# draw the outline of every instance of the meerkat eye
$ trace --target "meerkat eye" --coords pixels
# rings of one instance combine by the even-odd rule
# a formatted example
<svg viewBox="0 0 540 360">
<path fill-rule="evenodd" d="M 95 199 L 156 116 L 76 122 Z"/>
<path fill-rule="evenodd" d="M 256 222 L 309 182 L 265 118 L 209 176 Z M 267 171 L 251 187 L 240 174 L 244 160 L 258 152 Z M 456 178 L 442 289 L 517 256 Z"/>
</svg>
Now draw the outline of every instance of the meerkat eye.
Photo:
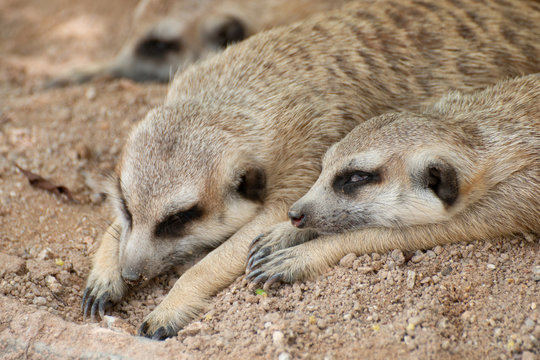
<svg viewBox="0 0 540 360">
<path fill-rule="evenodd" d="M 351 175 L 348 181 L 348 183 L 352 183 L 363 182 L 369 179 L 370 178 L 370 174 L 364 173 L 356 173 L 352 175 Z"/>
<path fill-rule="evenodd" d="M 148 58 L 152 58 L 157 59 L 165 57 L 169 53 L 173 53 L 181 51 L 181 43 L 179 39 L 173 39 L 167 40 L 161 39 L 154 37 L 149 37 L 139 43 L 136 49 L 136 54 L 142 57 Z"/>
<path fill-rule="evenodd" d="M 155 233 L 155 237 L 174 237 L 181 236 L 187 224 L 201 217 L 203 214 L 202 210 L 196 205 L 187 210 L 180 211 L 168 216 L 160 223 L 156 226 Z"/>
<path fill-rule="evenodd" d="M 355 171 L 350 171 L 340 175 L 336 176 L 333 185 L 334 191 L 345 194 L 350 194 L 360 187 L 370 183 L 376 182 L 380 179 L 377 173 L 373 173 L 357 170 Z"/>
</svg>

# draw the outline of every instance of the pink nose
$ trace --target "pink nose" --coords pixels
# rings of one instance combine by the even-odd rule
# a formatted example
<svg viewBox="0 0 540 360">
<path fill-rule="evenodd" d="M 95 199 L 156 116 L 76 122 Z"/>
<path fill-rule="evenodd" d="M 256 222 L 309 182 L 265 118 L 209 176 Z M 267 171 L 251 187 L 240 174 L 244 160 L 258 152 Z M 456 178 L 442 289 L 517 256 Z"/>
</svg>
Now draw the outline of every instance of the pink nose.
<svg viewBox="0 0 540 360">
<path fill-rule="evenodd" d="M 292 225 L 298 228 L 303 228 L 305 224 L 306 218 L 305 220 L 305 215 L 291 210 L 292 211 L 289 211 L 288 215 L 291 220 Z"/>
</svg>

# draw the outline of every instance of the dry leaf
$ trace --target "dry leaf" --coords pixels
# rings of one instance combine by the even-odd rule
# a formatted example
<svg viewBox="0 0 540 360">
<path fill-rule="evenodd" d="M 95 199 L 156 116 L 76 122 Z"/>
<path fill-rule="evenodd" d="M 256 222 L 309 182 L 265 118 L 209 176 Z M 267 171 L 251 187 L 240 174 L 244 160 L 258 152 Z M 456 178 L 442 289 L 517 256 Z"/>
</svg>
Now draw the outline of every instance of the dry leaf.
<svg viewBox="0 0 540 360">
<path fill-rule="evenodd" d="M 68 188 L 64 186 L 60 185 L 56 185 L 40 176 L 22 168 L 15 164 L 15 165 L 28 180 L 31 186 L 45 190 L 55 194 L 59 196 L 64 195 L 68 199 L 75 203 L 79 203 L 72 195 Z"/>
</svg>

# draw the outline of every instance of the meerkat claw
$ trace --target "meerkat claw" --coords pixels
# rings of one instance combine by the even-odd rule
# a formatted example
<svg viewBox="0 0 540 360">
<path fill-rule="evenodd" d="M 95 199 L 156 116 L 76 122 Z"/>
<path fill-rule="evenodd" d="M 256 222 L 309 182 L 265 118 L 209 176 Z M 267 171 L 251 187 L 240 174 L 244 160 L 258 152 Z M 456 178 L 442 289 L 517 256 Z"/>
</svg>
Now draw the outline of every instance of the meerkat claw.
<svg viewBox="0 0 540 360">
<path fill-rule="evenodd" d="M 89 309 L 90 310 L 95 298 L 93 295 L 87 296 L 86 303 L 83 303 L 84 312 L 83 313 L 83 320 L 86 320 L 88 313 Z"/>
<path fill-rule="evenodd" d="M 255 247 L 261 238 L 263 238 L 265 234 L 263 233 L 261 234 L 260 234 L 256 237 L 255 237 L 250 245 L 249 249 L 250 251 L 250 256 L 253 252 L 257 251 L 255 249 Z"/>
<path fill-rule="evenodd" d="M 148 331 L 150 327 L 146 321 L 142 323 L 137 332 L 137 336 L 145 337 L 154 340 L 161 341 L 166 339 L 177 335 L 177 330 L 175 330 L 173 326 L 169 325 L 170 326 L 164 326 L 160 327 L 153 333 Z"/>
<path fill-rule="evenodd" d="M 246 277 L 246 281 L 247 280 L 253 283 L 257 283 L 256 280 L 258 279 L 258 275 L 259 275 L 264 271 L 260 269 L 256 269 L 258 270 L 251 271 Z"/>
</svg>

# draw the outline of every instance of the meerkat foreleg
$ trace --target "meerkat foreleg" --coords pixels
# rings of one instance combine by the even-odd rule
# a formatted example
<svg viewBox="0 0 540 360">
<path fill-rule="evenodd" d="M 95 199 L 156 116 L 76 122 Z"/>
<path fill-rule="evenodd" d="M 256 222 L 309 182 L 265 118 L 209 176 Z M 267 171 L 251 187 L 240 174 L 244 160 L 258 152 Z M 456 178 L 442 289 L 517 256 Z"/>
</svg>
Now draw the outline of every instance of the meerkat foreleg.
<svg viewBox="0 0 540 360">
<path fill-rule="evenodd" d="M 177 281 L 163 301 L 146 317 L 139 330 L 139 335 L 158 340 L 173 336 L 184 326 L 203 312 L 210 302 L 211 297 L 219 291 L 229 285 L 244 273 L 249 245 L 255 236 L 268 227 L 285 219 L 288 206 L 282 205 L 264 211 L 239 231 L 183 274 Z"/>
<path fill-rule="evenodd" d="M 87 282 L 86 288 L 83 295 L 81 305 L 85 319 L 89 311 L 93 319 L 97 310 L 102 318 L 105 312 L 106 308 L 120 301 L 126 291 L 127 286 L 121 277 L 121 272 L 119 262 L 119 237 L 121 233 L 121 224 L 117 219 L 107 230 L 103 236 L 99 247 L 93 258 L 93 266 Z"/>
<path fill-rule="evenodd" d="M 539 192 L 537 169 L 529 169 L 517 173 L 491 190 L 488 196 L 484 197 L 447 222 L 398 228 L 368 228 L 345 233 L 316 236 L 312 230 L 301 230 L 288 223 L 279 224 L 271 231 L 256 239 L 254 249 L 250 254 L 248 261 L 248 278 L 256 283 L 264 282 L 267 286 L 274 282 L 279 281 L 291 283 L 300 280 L 315 278 L 331 266 L 336 264 L 347 253 L 368 254 L 375 252 L 386 252 L 394 249 L 409 250 L 425 249 L 437 246 L 465 241 L 484 240 L 498 236 L 507 236 L 513 233 L 527 232 L 540 233 L 540 203 L 538 198 L 530 195 Z M 522 203 L 517 203 L 511 199 L 522 199 Z M 310 235 L 306 237 L 306 231 L 312 231 Z"/>
</svg>

